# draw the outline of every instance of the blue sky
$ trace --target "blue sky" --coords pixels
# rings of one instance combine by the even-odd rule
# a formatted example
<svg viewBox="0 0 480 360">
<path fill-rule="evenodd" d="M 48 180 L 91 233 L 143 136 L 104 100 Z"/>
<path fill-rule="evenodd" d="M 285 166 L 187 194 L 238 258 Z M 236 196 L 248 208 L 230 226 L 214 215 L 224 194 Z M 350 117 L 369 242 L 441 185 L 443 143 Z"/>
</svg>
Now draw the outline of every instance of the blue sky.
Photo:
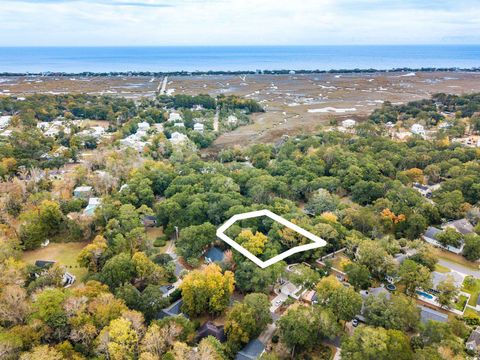
<svg viewBox="0 0 480 360">
<path fill-rule="evenodd" d="M 353 44 L 480 44 L 480 0 L 258 0 L 31 0 L 0 0 L 0 46 L 67 46 L 176 45 L 306 45 L 320 44 L 330 45 Z"/>
</svg>

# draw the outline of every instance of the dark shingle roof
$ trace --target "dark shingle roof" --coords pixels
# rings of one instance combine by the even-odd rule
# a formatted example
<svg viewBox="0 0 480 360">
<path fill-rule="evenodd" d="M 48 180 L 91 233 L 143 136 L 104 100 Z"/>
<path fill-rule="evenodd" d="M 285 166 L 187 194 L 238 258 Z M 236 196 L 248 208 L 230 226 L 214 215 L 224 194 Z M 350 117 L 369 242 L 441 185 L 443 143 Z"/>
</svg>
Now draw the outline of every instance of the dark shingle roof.
<svg viewBox="0 0 480 360">
<path fill-rule="evenodd" d="M 183 305 L 183 301 L 181 298 L 167 308 L 161 310 L 157 315 L 157 319 L 163 319 L 163 318 L 171 316 L 184 315 L 181 310 L 181 306 Z"/>
<path fill-rule="evenodd" d="M 227 341 L 226 340 L 226 336 L 224 332 L 224 327 L 222 326 L 217 326 L 211 322 L 210 321 L 205 323 L 201 326 L 197 332 L 196 338 L 197 342 L 204 338 L 210 336 L 212 336 L 216 338 L 221 342 Z"/>
<path fill-rule="evenodd" d="M 56 263 L 54 262 L 56 261 L 44 260 L 36 260 L 35 262 L 35 266 L 42 268 L 49 267 Z"/>
</svg>

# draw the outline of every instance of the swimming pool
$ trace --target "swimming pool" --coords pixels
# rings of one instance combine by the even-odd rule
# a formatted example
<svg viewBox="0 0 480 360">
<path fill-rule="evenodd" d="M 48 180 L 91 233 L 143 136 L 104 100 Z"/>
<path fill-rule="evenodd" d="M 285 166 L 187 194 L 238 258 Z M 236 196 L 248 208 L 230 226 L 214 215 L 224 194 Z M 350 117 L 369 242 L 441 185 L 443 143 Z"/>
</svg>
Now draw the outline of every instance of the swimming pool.
<svg viewBox="0 0 480 360">
<path fill-rule="evenodd" d="M 416 291 L 417 294 L 421 296 L 429 299 L 432 300 L 434 299 L 434 296 L 425 292 L 421 291 Z"/>
</svg>

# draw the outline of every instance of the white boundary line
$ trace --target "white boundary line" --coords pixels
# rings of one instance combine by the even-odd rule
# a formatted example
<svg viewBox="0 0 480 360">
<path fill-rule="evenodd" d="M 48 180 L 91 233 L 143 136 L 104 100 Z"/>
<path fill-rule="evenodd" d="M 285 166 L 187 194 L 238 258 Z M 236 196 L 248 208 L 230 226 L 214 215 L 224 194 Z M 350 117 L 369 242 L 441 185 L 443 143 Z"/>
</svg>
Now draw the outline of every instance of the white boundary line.
<svg viewBox="0 0 480 360">
<path fill-rule="evenodd" d="M 234 215 L 221 226 L 217 230 L 216 235 L 225 242 L 252 261 L 261 268 L 265 268 L 282 260 L 293 254 L 317 248 L 323 247 L 327 244 L 326 241 L 319 237 L 274 213 L 265 209 L 263 210 L 255 211 Z M 313 243 L 308 244 L 295 247 L 284 252 L 266 261 L 261 260 L 235 241 L 225 234 L 225 231 L 237 221 L 254 218 L 261 216 L 265 216 L 299 233 L 309 239 L 313 241 Z"/>
</svg>

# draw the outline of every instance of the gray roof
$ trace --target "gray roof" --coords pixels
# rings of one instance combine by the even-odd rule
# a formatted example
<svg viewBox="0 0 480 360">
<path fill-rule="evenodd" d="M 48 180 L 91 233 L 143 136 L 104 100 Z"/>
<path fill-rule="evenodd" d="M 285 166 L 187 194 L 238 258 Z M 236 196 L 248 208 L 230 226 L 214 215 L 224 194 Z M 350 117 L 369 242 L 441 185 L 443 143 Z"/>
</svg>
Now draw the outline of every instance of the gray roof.
<svg viewBox="0 0 480 360">
<path fill-rule="evenodd" d="M 381 294 L 384 293 L 386 296 L 388 300 L 391 296 L 390 292 L 383 287 L 379 287 L 375 288 L 370 288 L 367 290 L 363 290 L 359 292 L 364 299 L 370 296 L 374 296 L 377 297 Z"/>
<path fill-rule="evenodd" d="M 457 272 L 456 271 L 452 271 L 447 273 L 442 273 L 435 271 L 433 272 L 432 273 L 432 284 L 434 289 L 436 289 L 439 284 L 450 276 L 452 277 L 456 286 L 456 287 L 460 288 L 461 287 L 463 283 L 464 277 Z"/>
<path fill-rule="evenodd" d="M 259 340 L 255 339 L 251 341 L 239 352 L 235 358 L 235 360 L 251 360 L 256 359 L 264 352 L 265 348 L 264 344 Z"/>
<path fill-rule="evenodd" d="M 458 219 L 460 220 L 451 221 L 446 223 L 442 226 L 443 228 L 452 227 L 456 229 L 459 232 L 464 235 L 466 235 L 474 232 L 474 228 L 472 224 L 466 219 Z"/>
<path fill-rule="evenodd" d="M 420 314 L 421 320 L 424 324 L 431 320 L 433 321 L 442 322 L 448 322 L 448 315 L 429 308 L 423 306 L 419 306 L 420 310 L 421 310 Z"/>
<path fill-rule="evenodd" d="M 467 341 L 467 344 L 472 342 L 473 344 L 474 342 L 476 348 L 477 347 L 480 345 L 480 329 L 478 326 L 470 335 Z"/>
<path fill-rule="evenodd" d="M 443 231 L 439 229 L 434 227 L 428 227 L 424 235 L 424 237 L 436 240 L 436 238 L 435 236 L 439 233 Z"/>
<path fill-rule="evenodd" d="M 168 307 L 164 309 L 161 310 L 157 315 L 157 319 L 162 319 L 166 317 L 173 316 L 181 315 L 186 316 L 182 313 L 181 308 L 182 304 L 183 306 L 183 299 L 179 299 Z"/>
</svg>

